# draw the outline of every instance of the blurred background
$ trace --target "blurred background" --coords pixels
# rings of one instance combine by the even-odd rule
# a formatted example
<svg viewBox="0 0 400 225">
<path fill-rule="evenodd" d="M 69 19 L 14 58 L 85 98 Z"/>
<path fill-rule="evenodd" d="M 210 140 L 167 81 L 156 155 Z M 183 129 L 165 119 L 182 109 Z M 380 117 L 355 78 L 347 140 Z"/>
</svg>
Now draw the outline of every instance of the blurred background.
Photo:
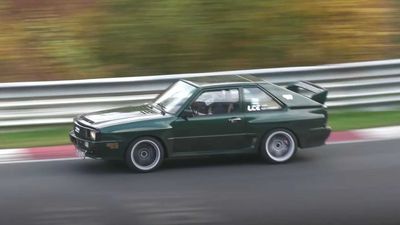
<svg viewBox="0 0 400 225">
<path fill-rule="evenodd" d="M 139 1 L 135 0 L 72 0 L 63 2 L 48 0 L 0 0 L 0 82 L 73 79 L 125 76 L 137 76 L 163 74 L 229 70 L 321 64 L 394 58 L 399 57 L 400 37 L 400 2 L 395 0 L 357 0 L 305 1 L 254 0 L 250 1 L 234 0 L 188 0 L 184 1 L 170 0 Z"/>
<path fill-rule="evenodd" d="M 357 224 L 370 225 L 399 224 L 400 186 L 397 177 L 400 170 L 400 0 L 138 0 L 0 0 L 0 224 L 64 225 L 68 224 L 101 225 L 128 224 L 172 225 L 205 224 L 282 224 Z M 193 73 L 244 70 L 259 69 L 247 72 L 282 86 L 300 80 L 307 80 L 328 89 L 329 124 L 333 131 L 328 145 L 299 152 L 295 160 L 284 165 L 267 165 L 254 156 L 242 157 L 211 158 L 166 162 L 160 170 L 145 175 L 132 173 L 125 166 L 97 160 L 77 160 L 75 149 L 68 138 L 68 133 L 72 126 L 72 118 L 77 114 L 120 106 L 141 104 L 152 100 L 178 78 L 199 75 Z"/>
<path fill-rule="evenodd" d="M 301 66 L 393 59 L 400 57 L 400 2 L 396 0 L 357 0 L 305 1 L 254 0 L 250 1 L 236 0 L 188 0 L 184 1 L 170 0 L 139 1 L 135 0 L 73 0 L 61 2 L 50 0 L 0 0 L 0 120 L 0 148 L 69 144 L 67 134 L 71 119 L 75 114 L 133 103 L 137 104 L 150 100 L 168 86 L 168 82 L 148 83 L 139 87 L 134 81 L 114 86 L 99 86 L 82 83 L 62 89 L 58 86 L 43 88 L 39 85 L 34 88 L 12 84 L 6 82 L 72 80 L 93 78 L 134 77 L 154 75 Z M 332 106 L 330 123 L 334 130 L 343 130 L 400 124 L 400 109 L 393 102 L 400 102 L 400 62 L 395 69 L 390 65 L 372 69 L 360 68 L 355 71 L 350 69 L 336 78 L 338 70 L 319 73 L 316 82 L 330 90 L 328 106 Z M 312 78 L 306 73 L 278 74 L 264 78 L 285 85 L 287 81 Z M 382 102 L 378 107 L 366 109 L 359 107 L 365 103 Z M 32 118 L 47 119 L 47 122 L 32 122 Z M 343 105 L 352 107 L 333 109 Z M 386 102 L 391 102 L 390 107 L 386 107 Z"/>
</svg>

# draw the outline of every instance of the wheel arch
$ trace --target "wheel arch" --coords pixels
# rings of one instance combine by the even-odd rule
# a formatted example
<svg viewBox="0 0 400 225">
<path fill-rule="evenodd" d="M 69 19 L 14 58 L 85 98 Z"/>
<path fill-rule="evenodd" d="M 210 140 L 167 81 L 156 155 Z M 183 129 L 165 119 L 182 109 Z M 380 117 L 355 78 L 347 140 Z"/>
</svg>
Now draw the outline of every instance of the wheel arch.
<svg viewBox="0 0 400 225">
<path fill-rule="evenodd" d="M 126 148 L 123 153 L 124 157 L 126 157 L 126 153 L 130 148 L 133 144 L 133 143 L 139 139 L 148 137 L 156 140 L 162 145 L 164 153 L 164 157 L 167 158 L 168 158 L 168 152 L 167 147 L 163 140 L 159 137 L 155 135 L 148 135 L 144 134 L 135 137 L 130 140 Z"/>
</svg>

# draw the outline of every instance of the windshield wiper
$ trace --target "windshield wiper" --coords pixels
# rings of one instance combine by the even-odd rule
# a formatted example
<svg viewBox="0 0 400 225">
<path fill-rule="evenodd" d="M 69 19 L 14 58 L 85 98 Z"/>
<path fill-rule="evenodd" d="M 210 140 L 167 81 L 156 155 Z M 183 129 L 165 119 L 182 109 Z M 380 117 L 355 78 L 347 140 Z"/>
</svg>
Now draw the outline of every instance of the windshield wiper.
<svg viewBox="0 0 400 225">
<path fill-rule="evenodd" d="M 164 105 L 160 103 L 156 103 L 156 105 L 160 107 L 160 110 L 163 116 L 164 115 L 166 114 L 165 106 Z"/>
</svg>

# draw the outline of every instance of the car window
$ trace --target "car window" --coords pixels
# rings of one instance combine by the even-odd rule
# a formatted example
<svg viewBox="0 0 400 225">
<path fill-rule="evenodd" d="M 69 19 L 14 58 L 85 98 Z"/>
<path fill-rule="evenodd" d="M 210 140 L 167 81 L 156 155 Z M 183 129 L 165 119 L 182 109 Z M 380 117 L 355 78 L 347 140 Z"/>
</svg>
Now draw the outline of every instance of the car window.
<svg viewBox="0 0 400 225">
<path fill-rule="evenodd" d="M 201 94 L 191 105 L 192 110 L 195 116 L 214 115 L 223 114 L 227 114 L 239 111 L 239 93 L 238 89 L 222 89 L 224 90 L 208 91 Z"/>
<path fill-rule="evenodd" d="M 243 94 L 245 109 L 247 112 L 262 111 L 276 109 L 280 109 L 281 107 L 275 100 L 266 93 L 258 88 L 254 87 L 250 88 L 243 88 Z"/>
</svg>

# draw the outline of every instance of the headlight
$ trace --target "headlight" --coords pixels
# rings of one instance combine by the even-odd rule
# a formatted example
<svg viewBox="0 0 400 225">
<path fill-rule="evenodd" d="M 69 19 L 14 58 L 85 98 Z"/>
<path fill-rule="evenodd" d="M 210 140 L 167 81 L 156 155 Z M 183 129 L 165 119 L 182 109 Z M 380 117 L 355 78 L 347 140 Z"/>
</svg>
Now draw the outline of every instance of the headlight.
<svg viewBox="0 0 400 225">
<path fill-rule="evenodd" d="M 96 140 L 97 135 L 97 131 L 93 130 L 90 130 L 90 136 L 91 140 Z"/>
</svg>

